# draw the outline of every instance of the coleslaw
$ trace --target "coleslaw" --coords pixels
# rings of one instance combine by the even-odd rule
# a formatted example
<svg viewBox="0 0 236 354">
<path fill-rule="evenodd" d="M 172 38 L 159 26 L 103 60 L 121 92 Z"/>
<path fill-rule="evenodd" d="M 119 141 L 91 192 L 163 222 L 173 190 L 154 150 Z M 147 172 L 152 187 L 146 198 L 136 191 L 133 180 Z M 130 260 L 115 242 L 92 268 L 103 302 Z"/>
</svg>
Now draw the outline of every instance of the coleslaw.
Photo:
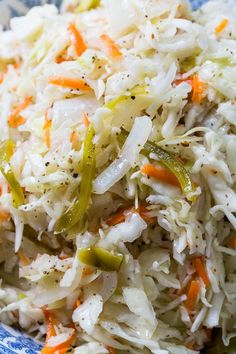
<svg viewBox="0 0 236 354">
<path fill-rule="evenodd" d="M 213 0 L 193 13 L 185 0 L 65 0 L 59 13 L 54 4 L 32 8 L 26 16 L 11 19 L 10 29 L 0 31 L 0 129 L 1 133 L 0 154 L 0 223 L 1 227 L 0 240 L 0 320 L 7 324 L 17 325 L 44 342 L 41 354 L 117 354 L 121 353 L 190 354 L 198 353 L 210 339 L 212 328 L 220 327 L 225 345 L 236 335 L 236 188 L 236 165 L 235 160 L 236 136 L 236 5 L 234 0 Z"/>
</svg>

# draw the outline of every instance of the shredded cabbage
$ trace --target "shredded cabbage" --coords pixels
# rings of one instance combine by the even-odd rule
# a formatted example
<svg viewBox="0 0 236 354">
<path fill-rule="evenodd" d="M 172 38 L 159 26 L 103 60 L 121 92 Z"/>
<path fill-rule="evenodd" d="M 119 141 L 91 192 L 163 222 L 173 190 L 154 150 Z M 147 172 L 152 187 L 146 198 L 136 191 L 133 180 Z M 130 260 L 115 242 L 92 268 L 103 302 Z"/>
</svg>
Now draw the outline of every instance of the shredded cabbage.
<svg viewBox="0 0 236 354">
<path fill-rule="evenodd" d="M 108 354 L 112 353 L 151 354 L 198 354 L 205 346 L 211 329 L 220 328 L 226 346 L 235 335 L 236 303 L 236 162 L 236 5 L 234 0 L 212 0 L 196 11 L 192 12 L 186 0 L 64 0 L 59 11 L 53 4 L 33 8 L 24 16 L 11 19 L 9 30 L 0 29 L 0 225 L 0 321 L 10 325 L 19 326 L 43 342 L 46 334 L 46 351 L 72 351 L 76 354 Z"/>
</svg>

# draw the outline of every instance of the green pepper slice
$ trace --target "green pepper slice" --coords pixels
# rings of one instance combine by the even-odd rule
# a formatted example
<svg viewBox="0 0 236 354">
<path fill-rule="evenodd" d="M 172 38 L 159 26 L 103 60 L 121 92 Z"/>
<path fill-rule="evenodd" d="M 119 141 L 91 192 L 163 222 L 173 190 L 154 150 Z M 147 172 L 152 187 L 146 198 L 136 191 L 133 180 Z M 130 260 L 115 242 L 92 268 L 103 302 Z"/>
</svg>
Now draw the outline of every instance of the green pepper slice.
<svg viewBox="0 0 236 354">
<path fill-rule="evenodd" d="M 81 0 L 75 11 L 75 12 L 79 13 L 77 12 L 82 12 L 90 10 L 95 8 L 99 6 L 100 4 L 100 0 Z"/>
<path fill-rule="evenodd" d="M 119 270 L 123 260 L 123 255 L 118 253 L 114 253 L 107 250 L 103 248 L 97 247 L 92 247 L 90 248 L 80 249 L 78 255 L 80 262 L 89 266 L 95 267 L 102 270 L 107 271 L 117 271 Z"/>
<path fill-rule="evenodd" d="M 4 176 L 11 188 L 11 190 L 13 201 L 13 206 L 17 208 L 24 203 L 24 196 L 23 191 L 18 181 L 17 180 L 10 164 L 10 159 L 13 153 L 14 149 L 14 145 L 13 141 L 9 140 L 5 140 L 7 141 L 2 142 L 0 146 L 0 170 Z"/>
<path fill-rule="evenodd" d="M 195 192 L 196 188 L 194 184 L 191 179 L 190 175 L 183 165 L 180 160 L 175 157 L 175 155 L 159 147 L 154 143 L 148 140 L 141 151 L 144 156 L 149 157 L 150 153 L 157 155 L 160 163 L 168 169 L 175 175 L 179 182 L 182 190 L 185 195 L 189 201 L 195 201 L 196 196 L 190 195 Z M 118 137 L 119 142 L 123 144 L 128 136 L 128 132 L 123 129 Z"/>
<path fill-rule="evenodd" d="M 79 233 L 83 229 L 85 222 L 86 216 L 86 212 L 88 208 L 92 190 L 92 182 L 94 177 L 95 169 L 95 146 L 93 143 L 93 138 L 95 134 L 94 129 L 91 124 L 87 131 L 84 144 L 83 158 L 82 167 L 82 176 L 80 188 L 80 193 L 71 209 L 65 212 L 65 214 L 56 222 L 54 230 L 56 234 L 68 231 L 71 228 L 76 225 Z"/>
</svg>

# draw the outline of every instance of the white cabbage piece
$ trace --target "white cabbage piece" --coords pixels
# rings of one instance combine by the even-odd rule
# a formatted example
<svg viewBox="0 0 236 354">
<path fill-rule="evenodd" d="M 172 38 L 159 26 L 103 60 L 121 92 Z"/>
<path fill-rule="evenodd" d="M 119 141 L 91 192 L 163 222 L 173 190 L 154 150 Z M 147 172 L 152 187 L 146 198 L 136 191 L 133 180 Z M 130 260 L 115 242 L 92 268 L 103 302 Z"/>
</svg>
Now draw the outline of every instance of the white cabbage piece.
<svg viewBox="0 0 236 354">
<path fill-rule="evenodd" d="M 55 129 L 59 127 L 66 122 L 66 125 L 70 127 L 74 124 L 81 122 L 82 124 L 82 116 L 85 111 L 89 117 L 93 114 L 99 106 L 99 104 L 95 97 L 91 95 L 92 96 L 80 96 L 79 98 L 75 98 L 60 100 L 56 101 L 53 106 L 53 113 L 52 111 L 53 119 L 53 125 Z"/>
<path fill-rule="evenodd" d="M 71 328 L 67 328 L 60 325 L 60 327 L 59 329 L 61 333 L 58 334 L 49 338 L 47 342 L 47 346 L 52 348 L 57 346 L 68 341 L 75 332 L 75 329 Z"/>
<path fill-rule="evenodd" d="M 89 342 L 89 343 L 82 345 L 76 348 L 75 347 L 74 354 L 109 354 L 108 350 L 101 344 L 96 342 Z"/>
<path fill-rule="evenodd" d="M 110 228 L 105 238 L 101 239 L 98 243 L 99 246 L 103 247 L 111 245 L 116 245 L 120 242 L 132 242 L 139 238 L 142 233 L 147 227 L 147 225 L 145 221 L 136 213 L 132 213 L 131 215 L 128 215 L 126 221 L 118 224 Z"/>
<path fill-rule="evenodd" d="M 179 346 L 175 345 L 177 346 L 173 345 L 175 346 L 167 346 L 167 348 L 169 352 L 169 353 L 174 354 L 196 354 L 199 352 L 191 350 L 183 346 Z"/>
<path fill-rule="evenodd" d="M 114 162 L 97 177 L 94 182 L 93 185 L 94 192 L 98 194 L 103 194 L 108 190 L 126 174 L 131 167 L 136 165 L 138 161 L 139 153 L 143 147 L 147 140 L 151 132 L 152 124 L 150 118 L 146 116 L 142 117 L 136 118 L 134 124 L 128 137 L 127 138 L 123 147 L 119 158 L 114 160 Z"/>
<path fill-rule="evenodd" d="M 141 13 L 138 12 L 138 9 L 136 5 L 135 7 L 135 2 L 133 1 L 122 0 L 118 2 L 115 0 L 106 0 L 106 5 L 108 12 L 108 18 L 110 25 L 111 30 L 114 35 L 117 36 L 122 35 L 120 34 L 125 34 L 140 23 L 140 17 Z M 122 18 L 122 21 L 119 20 Z"/>
<path fill-rule="evenodd" d="M 20 271 L 20 276 L 31 280 L 32 281 L 36 282 L 46 275 L 48 275 L 53 272 L 63 272 L 63 273 L 71 266 L 73 259 L 74 258 L 69 258 L 64 260 L 60 260 L 57 256 L 51 256 L 47 254 L 42 254 L 44 255 L 39 255 L 36 260 L 31 263 L 30 265 L 23 267 Z"/>
<path fill-rule="evenodd" d="M 213 328 L 219 325 L 219 320 L 221 315 L 221 311 L 225 297 L 225 295 L 221 292 L 215 294 L 212 301 L 212 306 L 208 311 L 208 312 L 204 321 L 204 325 L 205 325 L 209 328 Z"/>
<path fill-rule="evenodd" d="M 132 331 L 129 331 L 113 321 L 106 321 L 102 320 L 101 319 L 100 324 L 105 330 L 111 334 L 122 338 L 130 342 L 136 347 L 141 349 L 145 346 L 150 349 L 153 353 L 158 353 L 158 350 L 160 350 L 160 346 L 158 342 L 151 339 L 145 339 L 139 338 L 136 336 L 134 336 Z"/>
<path fill-rule="evenodd" d="M 142 289 L 127 287 L 128 288 L 123 288 L 123 292 L 124 300 L 130 310 L 130 311 L 143 318 L 153 326 L 153 331 L 154 331 L 157 325 L 157 321 L 154 310 L 144 291 Z"/>
<path fill-rule="evenodd" d="M 155 276 L 157 272 L 163 272 L 166 274 L 170 273 L 169 272 L 170 262 L 170 255 L 168 251 L 163 249 L 164 250 L 160 250 L 159 248 L 151 248 L 153 249 L 148 249 L 144 251 L 139 255 L 138 259 L 141 266 L 141 268 L 142 272 L 146 275 L 150 275 Z"/>
<path fill-rule="evenodd" d="M 118 280 L 117 273 L 115 272 L 103 272 L 102 275 L 103 283 L 102 281 L 102 286 L 99 292 L 100 295 L 102 296 L 104 303 L 112 296 L 116 289 L 118 284 Z"/>
<path fill-rule="evenodd" d="M 42 7 L 35 7 L 33 8 L 28 12 L 26 16 L 12 18 L 10 22 L 10 26 L 16 37 L 21 40 L 28 39 L 32 38 L 33 37 L 39 32 L 43 25 L 44 20 L 45 16 L 49 18 L 58 13 L 58 12 L 57 8 L 53 5 L 45 5 Z"/>
<path fill-rule="evenodd" d="M 92 335 L 94 327 L 98 321 L 99 315 L 101 314 L 103 307 L 103 300 L 100 294 L 93 294 L 86 298 L 85 300 L 73 313 L 72 317 L 74 323 L 78 323 L 83 330 L 87 333 Z"/>
<path fill-rule="evenodd" d="M 6 306 L 1 310 L 1 314 L 8 312 L 13 312 L 17 310 L 19 314 L 19 322 L 20 326 L 24 329 L 29 329 L 32 325 L 36 325 L 37 321 L 41 321 L 44 319 L 44 315 L 42 309 L 36 307 L 31 303 L 30 299 L 26 297 L 25 299 L 19 300 L 15 303 L 14 301 Z"/>
</svg>

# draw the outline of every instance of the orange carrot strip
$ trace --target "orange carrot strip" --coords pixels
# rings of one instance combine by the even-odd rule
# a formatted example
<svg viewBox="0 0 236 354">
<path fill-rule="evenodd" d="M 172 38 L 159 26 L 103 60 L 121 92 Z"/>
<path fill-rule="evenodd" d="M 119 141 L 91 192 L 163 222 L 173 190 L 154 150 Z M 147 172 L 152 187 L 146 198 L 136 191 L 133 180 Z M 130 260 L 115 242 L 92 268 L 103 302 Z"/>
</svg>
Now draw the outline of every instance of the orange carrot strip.
<svg viewBox="0 0 236 354">
<path fill-rule="evenodd" d="M 73 333 L 69 339 L 63 343 L 60 344 L 54 347 L 50 347 L 47 345 L 50 338 L 56 336 L 56 332 L 55 328 L 56 320 L 53 314 L 47 309 L 43 309 L 45 317 L 46 318 L 48 322 L 48 326 L 47 331 L 46 340 L 44 348 L 41 350 L 41 354 L 53 354 L 57 353 L 58 354 L 65 354 L 70 348 L 75 338 L 75 333 Z"/>
<path fill-rule="evenodd" d="M 46 344 L 42 350 L 41 349 L 41 354 L 55 354 L 55 353 L 59 354 L 63 354 L 67 353 L 67 352 L 70 348 L 74 341 L 76 336 L 75 333 L 73 333 L 68 340 L 63 343 L 60 344 L 54 347 L 50 347 Z"/>
<path fill-rule="evenodd" d="M 10 221 L 9 220 L 11 219 L 11 215 L 7 212 L 3 210 L 0 210 L 0 222 Z"/>
<path fill-rule="evenodd" d="M 236 247 L 236 236 L 235 236 L 231 238 L 230 238 L 228 242 L 227 241 L 227 245 L 230 249 L 231 248 L 235 249 Z"/>
<path fill-rule="evenodd" d="M 187 296 L 187 300 L 185 302 L 185 307 L 190 311 L 192 311 L 193 310 L 197 300 L 200 289 L 200 286 L 198 281 L 193 280 L 191 283 Z"/>
<path fill-rule="evenodd" d="M 63 62 L 71 60 L 70 59 L 70 58 L 62 56 L 63 55 L 60 55 L 58 56 L 54 59 L 55 63 L 59 64 Z"/>
<path fill-rule="evenodd" d="M 0 73 L 0 84 L 3 82 L 4 78 L 4 73 Z"/>
<path fill-rule="evenodd" d="M 193 90 L 192 99 L 193 103 L 198 104 L 200 104 L 202 99 L 203 99 L 203 95 L 206 87 L 204 83 L 201 81 L 199 79 L 198 75 L 194 75 L 193 78 Z"/>
<path fill-rule="evenodd" d="M 74 304 L 73 306 L 73 310 L 77 309 L 82 303 L 80 300 L 81 299 L 77 299 Z"/>
<path fill-rule="evenodd" d="M 177 86 L 183 82 L 185 82 L 192 86 L 193 89 L 193 78 L 191 77 L 189 77 L 185 79 L 178 79 L 174 81 L 174 84 Z"/>
<path fill-rule="evenodd" d="M 218 35 L 226 28 L 227 25 L 228 27 L 229 21 L 228 19 L 225 19 L 221 21 L 218 26 L 215 27 L 215 34 Z"/>
<path fill-rule="evenodd" d="M 144 220 L 150 224 L 154 224 L 156 221 L 156 219 L 147 215 L 147 213 L 150 211 L 147 209 L 147 205 L 143 204 L 141 204 L 136 210 Z"/>
<path fill-rule="evenodd" d="M 153 177 L 163 182 L 165 182 L 175 186 L 180 187 L 179 181 L 178 180 L 174 174 L 165 168 L 159 165 L 153 166 L 155 165 L 150 164 L 146 164 L 142 166 L 141 171 L 144 174 L 150 177 Z"/>
<path fill-rule="evenodd" d="M 73 131 L 70 136 L 70 141 L 72 145 L 72 148 L 75 150 L 79 149 L 78 148 L 79 136 L 77 132 L 75 131 Z"/>
<path fill-rule="evenodd" d="M 65 260 L 69 258 L 72 258 L 68 255 L 63 253 L 63 255 L 62 253 L 59 257 L 60 260 Z"/>
<path fill-rule="evenodd" d="M 21 265 L 23 266 L 27 266 L 31 263 L 30 262 L 29 258 L 24 254 L 25 253 L 21 250 L 18 251 L 18 256 L 20 260 Z"/>
<path fill-rule="evenodd" d="M 20 68 L 21 64 L 21 62 L 15 62 L 13 65 L 14 69 L 16 69 L 16 70 Z"/>
<path fill-rule="evenodd" d="M 56 335 L 55 325 L 56 323 L 55 317 L 53 315 L 49 310 L 44 310 L 44 314 L 46 318 L 48 321 L 48 325 L 46 338 L 46 342 L 52 337 Z"/>
<path fill-rule="evenodd" d="M 196 271 L 198 275 L 203 281 L 206 286 L 209 286 L 210 284 L 209 278 L 206 272 L 204 263 L 201 257 L 196 257 L 198 258 L 193 259 L 193 264 Z"/>
<path fill-rule="evenodd" d="M 45 117 L 45 122 L 43 127 L 45 138 L 45 142 L 48 149 L 50 149 L 51 145 L 51 129 L 52 121 L 48 116 L 48 112 L 46 112 Z"/>
<path fill-rule="evenodd" d="M 5 222 L 6 222 L 10 221 L 11 217 L 11 214 L 1 209 L 0 210 L 0 223 Z"/>
<path fill-rule="evenodd" d="M 81 34 L 74 23 L 70 23 L 68 28 L 71 34 L 71 38 L 72 42 L 75 52 L 78 57 L 82 55 L 83 53 L 87 48 L 87 46 Z"/>
<path fill-rule="evenodd" d="M 90 124 L 90 122 L 88 116 L 86 112 L 83 112 L 83 116 L 82 119 L 83 117 L 83 122 L 86 128 L 88 128 Z"/>
<path fill-rule="evenodd" d="M 81 307 L 81 302 L 79 298 L 76 302 L 76 307 L 77 309 L 80 305 Z"/>
<path fill-rule="evenodd" d="M 109 354 L 116 354 L 116 352 L 115 348 L 108 346 L 106 346 L 107 351 L 108 349 Z"/>
<path fill-rule="evenodd" d="M 104 44 L 105 44 L 107 53 L 110 57 L 115 58 L 120 58 L 122 55 L 118 47 L 115 43 L 108 35 L 104 34 L 100 36 L 100 38 Z"/>
<path fill-rule="evenodd" d="M 84 276 L 88 276 L 92 274 L 93 274 L 93 270 L 92 270 L 88 268 L 84 268 L 82 274 Z"/>
<path fill-rule="evenodd" d="M 155 218 L 149 217 L 147 214 L 149 211 L 146 204 L 142 204 L 136 209 L 132 206 L 120 209 L 118 212 L 106 220 L 106 224 L 109 226 L 114 226 L 124 221 L 125 221 L 127 213 L 136 212 L 146 221 L 151 224 L 152 224 L 155 222 Z"/>
<path fill-rule="evenodd" d="M 76 89 L 84 91 L 90 91 L 92 90 L 90 86 L 83 80 L 82 79 L 78 79 L 60 76 L 50 76 L 48 80 L 49 83 L 55 85 L 73 89 Z"/>
<path fill-rule="evenodd" d="M 25 123 L 26 119 L 20 116 L 19 117 L 20 112 L 28 107 L 32 102 L 32 97 L 26 97 L 25 100 L 12 111 L 8 118 L 8 123 L 10 127 L 15 128 Z"/>
<path fill-rule="evenodd" d="M 126 215 L 132 211 L 133 209 L 133 207 L 126 207 L 128 208 L 123 208 L 121 209 L 115 214 L 105 221 L 108 226 L 114 226 L 124 221 L 126 217 Z"/>
<path fill-rule="evenodd" d="M 193 350 L 195 350 L 196 343 L 194 342 L 190 342 L 185 345 L 188 349 Z"/>
</svg>

